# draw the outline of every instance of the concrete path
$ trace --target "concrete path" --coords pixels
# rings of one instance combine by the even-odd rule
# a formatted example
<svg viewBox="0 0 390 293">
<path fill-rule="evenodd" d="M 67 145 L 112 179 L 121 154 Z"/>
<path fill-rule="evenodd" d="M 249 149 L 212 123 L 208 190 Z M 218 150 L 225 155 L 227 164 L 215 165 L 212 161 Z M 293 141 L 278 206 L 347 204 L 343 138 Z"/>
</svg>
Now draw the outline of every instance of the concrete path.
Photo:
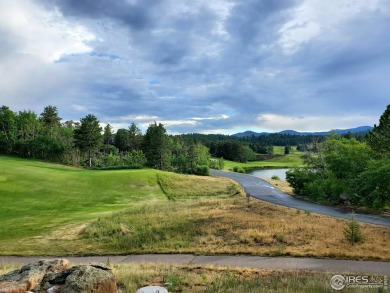
<svg viewBox="0 0 390 293">
<path fill-rule="evenodd" d="M 243 256 L 218 255 L 210 256 L 198 256 L 191 254 L 146 254 L 144 255 L 106 256 L 76 257 L 59 257 L 68 259 L 73 264 L 106 263 L 109 258 L 110 264 L 148 263 L 177 264 L 182 265 L 211 265 L 221 267 L 246 268 L 281 270 L 297 270 L 320 271 L 336 273 L 356 273 L 379 274 L 390 274 L 390 262 L 343 260 L 304 258 L 279 257 Z M 22 257 L 0 256 L 0 264 L 12 264 L 23 265 L 33 261 L 45 258 L 55 258 L 53 257 Z"/>
<path fill-rule="evenodd" d="M 279 205 L 297 209 L 310 211 L 316 213 L 339 218 L 349 219 L 351 216 L 351 212 L 331 207 L 313 203 L 298 199 L 288 195 L 280 191 L 269 183 L 255 176 L 232 172 L 213 170 L 211 170 L 211 175 L 229 178 L 234 180 L 241 184 L 247 194 L 248 193 L 253 197 L 261 200 Z M 367 223 L 390 227 L 390 217 L 355 213 L 356 220 Z"/>
</svg>

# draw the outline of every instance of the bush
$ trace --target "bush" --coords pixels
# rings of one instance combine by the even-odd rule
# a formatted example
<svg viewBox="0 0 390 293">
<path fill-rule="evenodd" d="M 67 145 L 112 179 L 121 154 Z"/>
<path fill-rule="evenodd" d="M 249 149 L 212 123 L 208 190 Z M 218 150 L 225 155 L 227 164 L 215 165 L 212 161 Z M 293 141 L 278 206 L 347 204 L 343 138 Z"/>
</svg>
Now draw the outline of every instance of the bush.
<svg viewBox="0 0 390 293">
<path fill-rule="evenodd" d="M 211 175 L 210 174 L 210 170 L 208 166 L 202 165 L 204 166 L 197 166 L 195 172 L 196 175 L 207 176 Z"/>
<path fill-rule="evenodd" d="M 344 234 L 345 240 L 353 244 L 363 242 L 363 235 L 361 234 L 360 227 L 359 223 L 356 221 L 354 213 L 352 213 L 351 218 L 348 222 L 344 230 Z"/>
<path fill-rule="evenodd" d="M 313 181 L 317 178 L 318 173 L 309 168 L 294 168 L 289 170 L 286 173 L 286 180 L 290 185 L 293 189 L 293 192 L 298 195 L 304 196 L 308 194 L 306 188 L 308 183 Z"/>
<path fill-rule="evenodd" d="M 243 173 L 245 173 L 244 169 L 242 167 L 234 166 L 233 169 L 234 172 Z"/>
<path fill-rule="evenodd" d="M 369 163 L 367 169 L 361 173 L 357 180 L 358 191 L 359 197 L 359 203 L 367 207 L 378 209 L 382 209 L 390 204 L 390 159 L 385 159 L 381 160 L 376 160 Z"/>
<path fill-rule="evenodd" d="M 224 162 L 223 158 L 219 158 L 218 161 L 218 168 L 219 170 L 223 170 L 224 168 Z"/>
<path fill-rule="evenodd" d="M 280 177 L 276 175 L 273 175 L 271 178 L 271 179 L 276 180 L 280 180 Z"/>
</svg>

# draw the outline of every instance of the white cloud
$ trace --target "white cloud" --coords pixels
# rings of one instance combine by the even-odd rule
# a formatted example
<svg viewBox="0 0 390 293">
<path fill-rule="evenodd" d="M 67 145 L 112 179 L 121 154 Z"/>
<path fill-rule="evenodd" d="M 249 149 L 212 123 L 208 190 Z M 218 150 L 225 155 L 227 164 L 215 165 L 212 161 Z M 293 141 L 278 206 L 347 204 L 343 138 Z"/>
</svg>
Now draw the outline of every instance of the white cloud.
<svg viewBox="0 0 390 293">
<path fill-rule="evenodd" d="M 144 115 L 129 115 L 125 116 L 119 117 L 120 120 L 127 121 L 140 121 L 151 120 L 155 120 L 159 118 L 158 116 Z"/>
<path fill-rule="evenodd" d="M 211 117 L 194 117 L 190 119 L 198 121 L 205 120 L 221 120 L 228 119 L 229 117 L 228 115 L 222 114 L 217 116 Z"/>
<path fill-rule="evenodd" d="M 160 121 L 156 121 L 156 123 L 160 123 L 164 125 L 165 127 L 178 126 L 193 126 L 197 125 L 197 122 L 193 120 L 158 120 Z M 141 126 L 146 127 L 147 127 L 152 123 L 154 123 L 154 121 L 150 121 L 146 123 L 142 123 Z"/>
<path fill-rule="evenodd" d="M 71 106 L 73 107 L 72 108 L 77 111 L 86 111 L 87 109 L 86 107 L 81 105 L 75 104 Z"/>
<path fill-rule="evenodd" d="M 372 11 L 383 8 L 379 0 L 330 0 L 326 1 L 320 0 L 305 0 L 302 4 L 294 9 L 290 20 L 281 26 L 279 31 L 280 35 L 279 43 L 287 54 L 292 54 L 299 50 L 301 46 L 315 38 L 319 37 L 323 40 L 335 42 L 342 42 L 350 37 L 344 34 L 342 28 L 345 22 L 349 21 L 358 14 L 367 11 Z"/>
<path fill-rule="evenodd" d="M 92 50 L 87 43 L 95 39 L 95 36 L 82 26 L 65 20 L 59 11 L 47 11 L 30 1 L 26 0 L 2 0 L 0 3 L 0 28 L 13 35 L 18 41 L 17 53 L 34 56 L 46 62 L 53 62 L 60 59 L 62 55 L 75 54 L 80 54 L 89 52 Z"/>
<path fill-rule="evenodd" d="M 229 133 L 231 132 L 232 134 L 235 132 L 230 129 L 211 129 L 207 130 L 199 131 L 199 133 L 204 134 L 225 134 L 229 132 Z"/>
</svg>

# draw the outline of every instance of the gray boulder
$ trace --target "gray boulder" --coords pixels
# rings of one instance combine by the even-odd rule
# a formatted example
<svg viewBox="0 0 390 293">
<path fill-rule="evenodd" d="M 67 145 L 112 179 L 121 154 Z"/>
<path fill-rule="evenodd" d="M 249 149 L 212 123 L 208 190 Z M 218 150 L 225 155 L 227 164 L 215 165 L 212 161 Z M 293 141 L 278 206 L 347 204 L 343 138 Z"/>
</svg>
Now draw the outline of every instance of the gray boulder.
<svg viewBox="0 0 390 293">
<path fill-rule="evenodd" d="M 0 276 L 0 293 L 24 293 L 28 291 L 32 290 L 40 284 L 44 278 L 46 274 L 60 270 L 68 269 L 70 263 L 64 259 L 56 259 L 54 260 L 41 260 L 33 262 L 22 267 L 22 268 Z"/>
<path fill-rule="evenodd" d="M 11 272 L 0 277 L 0 293 L 23 293 L 30 291 L 36 293 L 113 293 L 117 292 L 115 278 L 110 268 L 103 265 L 80 265 L 69 268 L 69 264 L 67 260 L 42 260 L 25 266 L 18 270 Z"/>
</svg>

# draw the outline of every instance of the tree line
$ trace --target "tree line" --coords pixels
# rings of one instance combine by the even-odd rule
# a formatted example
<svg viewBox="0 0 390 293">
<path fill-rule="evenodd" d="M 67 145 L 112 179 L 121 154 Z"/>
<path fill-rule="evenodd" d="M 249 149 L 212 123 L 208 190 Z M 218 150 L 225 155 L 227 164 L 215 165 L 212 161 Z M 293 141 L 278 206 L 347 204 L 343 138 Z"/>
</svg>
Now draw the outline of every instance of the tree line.
<svg viewBox="0 0 390 293">
<path fill-rule="evenodd" d="M 99 120 L 92 114 L 87 115 L 78 122 L 70 121 L 61 122 L 57 108 L 53 106 L 46 106 L 40 116 L 31 111 L 23 111 L 15 112 L 3 105 L 0 109 L 0 153 L 46 160 L 70 165 L 104 169 L 111 168 L 141 168 L 145 166 L 159 169 L 191 174 L 208 175 L 210 167 L 215 168 L 223 168 L 223 160 L 211 160 L 208 148 L 195 140 L 185 140 L 178 136 L 169 136 L 162 124 L 151 123 L 144 135 L 135 123 L 131 123 L 127 129 L 118 129 L 115 134 L 109 123 L 102 129 Z"/>
<path fill-rule="evenodd" d="M 307 150 L 312 148 L 313 144 L 321 142 L 325 140 L 325 136 L 315 135 L 306 135 L 282 134 L 276 133 L 257 136 L 238 137 L 219 134 L 202 134 L 195 133 L 191 134 L 185 134 L 181 135 L 184 139 L 191 140 L 195 139 L 208 147 L 213 156 L 219 156 L 223 153 L 228 152 L 227 149 L 234 148 L 235 145 L 240 144 L 242 148 L 240 152 L 241 157 L 238 161 L 244 157 L 246 162 L 256 158 L 256 156 L 252 153 L 259 154 L 273 154 L 274 152 L 273 146 L 299 146 L 300 151 Z M 236 157 L 234 154 L 229 154 L 230 159 Z M 251 153 L 248 148 L 254 152 Z M 246 155 L 242 154 L 246 152 Z"/>
<path fill-rule="evenodd" d="M 309 153 L 304 157 L 305 167 L 293 169 L 287 172 L 287 180 L 294 189 L 295 194 L 320 202 L 357 205 L 377 209 L 382 209 L 390 206 L 390 104 L 380 118 L 379 124 L 361 141 L 353 137 L 344 137 L 333 134 L 327 137 L 325 141 L 317 145 L 318 153 Z"/>
</svg>

